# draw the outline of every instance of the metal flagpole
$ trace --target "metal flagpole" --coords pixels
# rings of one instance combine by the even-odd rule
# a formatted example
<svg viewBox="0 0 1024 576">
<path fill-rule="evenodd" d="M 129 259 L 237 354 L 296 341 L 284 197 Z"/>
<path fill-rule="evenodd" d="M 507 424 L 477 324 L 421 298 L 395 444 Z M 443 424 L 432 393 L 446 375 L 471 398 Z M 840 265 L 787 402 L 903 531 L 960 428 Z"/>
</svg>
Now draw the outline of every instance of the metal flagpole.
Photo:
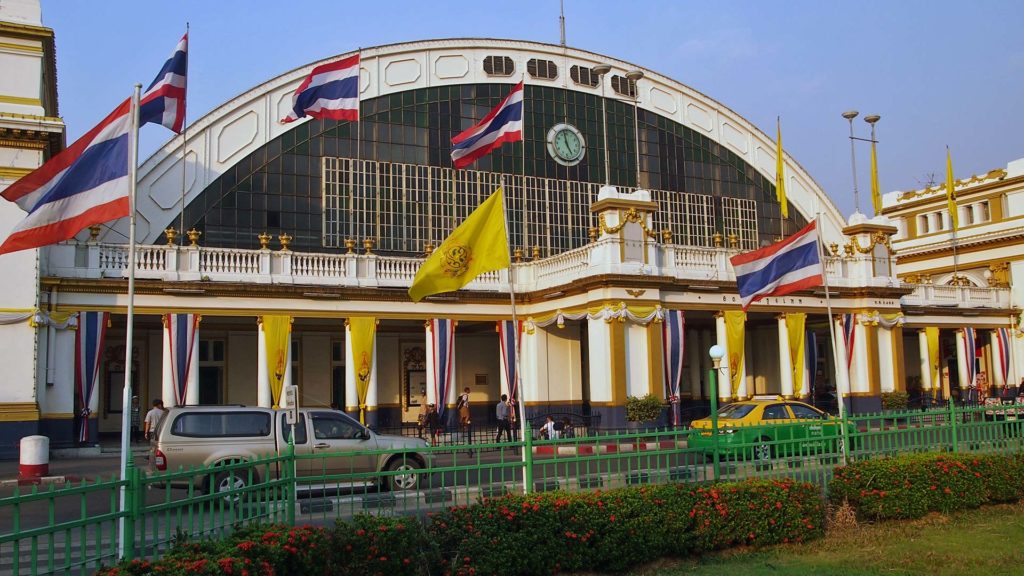
<svg viewBox="0 0 1024 576">
<path fill-rule="evenodd" d="M 350 216 L 349 220 L 350 236 L 358 247 L 358 241 L 356 237 L 356 224 L 355 220 L 359 212 L 356 209 L 356 203 L 359 199 L 363 173 L 361 155 L 361 127 L 362 123 L 361 112 L 361 100 L 358 98 L 361 85 L 361 69 L 362 65 L 361 54 L 361 47 L 356 51 L 360 54 L 359 65 L 357 71 L 357 104 L 358 112 L 356 142 L 356 158 L 354 174 L 355 184 L 353 188 L 352 199 L 349 206 Z"/>
<path fill-rule="evenodd" d="M 845 466 L 848 449 L 848 442 L 845 424 L 845 396 L 849 391 L 839 389 L 840 380 L 838 373 L 840 366 L 835 324 L 832 313 L 828 275 L 823 251 L 821 231 L 818 228 L 817 245 L 818 254 L 822 269 L 822 274 L 830 332 L 832 344 L 837 398 L 837 403 L 840 421 L 840 436 L 843 447 L 841 454 L 841 464 Z M 820 210 L 816 219 L 816 224 L 820 222 Z M 847 375 L 846 382 L 849 387 L 849 376 Z"/>
<path fill-rule="evenodd" d="M 513 410 L 517 404 L 520 408 L 519 420 L 520 430 L 524 444 L 521 456 L 524 467 L 524 494 L 530 493 L 532 486 L 532 471 L 531 466 L 532 456 L 530 442 L 527 441 L 527 435 L 530 431 L 526 421 L 526 409 L 521 376 L 521 363 L 519 341 L 520 336 L 516 306 L 515 285 L 515 267 L 512 258 L 509 240 L 510 235 L 505 200 L 505 187 L 504 176 L 501 180 L 502 196 L 502 210 L 505 223 L 506 241 L 506 248 L 509 255 L 509 286 L 513 331 L 513 348 L 515 356 L 515 374 L 514 385 L 519 397 L 518 402 L 513 403 Z"/>
<path fill-rule="evenodd" d="M 181 208 L 179 226 L 179 238 L 184 239 L 185 234 L 184 225 L 184 217 L 186 194 L 187 166 L 187 97 L 188 45 L 186 43 L 185 66 L 185 86 L 184 86 L 186 97 L 183 97 L 182 120 L 182 177 L 181 200 Z M 187 21 L 186 26 L 186 33 L 185 37 L 190 41 L 189 34 L 189 24 Z"/>
<path fill-rule="evenodd" d="M 137 173 L 139 122 L 139 102 L 142 84 L 135 84 L 130 111 L 129 191 L 130 222 L 128 262 L 128 296 L 126 330 L 125 375 L 122 397 L 121 462 L 120 468 L 122 485 L 120 489 L 120 509 L 123 513 L 126 509 L 126 483 L 129 469 L 132 465 L 132 458 L 130 446 L 131 403 L 132 389 L 132 353 L 135 281 L 136 205 Z M 118 547 L 119 557 L 124 557 L 127 539 L 130 535 L 126 533 L 126 517 L 122 515 L 118 522 L 119 530 Z"/>
</svg>

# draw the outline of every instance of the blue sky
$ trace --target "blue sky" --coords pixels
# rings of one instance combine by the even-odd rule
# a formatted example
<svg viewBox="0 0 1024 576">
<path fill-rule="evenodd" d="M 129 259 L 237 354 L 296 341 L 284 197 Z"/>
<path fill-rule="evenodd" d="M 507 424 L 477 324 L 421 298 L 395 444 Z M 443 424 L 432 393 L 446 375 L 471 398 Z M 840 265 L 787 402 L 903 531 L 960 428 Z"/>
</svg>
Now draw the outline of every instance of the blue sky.
<svg viewBox="0 0 1024 576">
<path fill-rule="evenodd" d="M 1024 2 L 985 0 L 737 1 L 565 0 L 568 45 L 608 55 L 658 71 L 716 99 L 773 136 L 775 117 L 781 115 L 785 148 L 812 175 L 847 215 L 853 210 L 848 125 L 839 113 L 852 108 L 862 112 L 854 124 L 858 136 L 869 136 L 863 115 L 881 114 L 878 130 L 880 174 L 882 192 L 918 188 L 931 176 L 944 182 L 945 145 L 951 146 L 957 178 L 1005 166 L 1008 161 L 1024 157 L 1024 37 L 1018 28 L 1024 20 Z M 90 128 L 139 82 L 147 86 L 183 32 L 186 21 L 191 23 L 189 121 L 197 118 L 260 83 L 298 66 L 357 48 L 397 42 L 450 37 L 508 38 L 558 43 L 558 0 L 507 2 L 442 1 L 296 2 L 181 0 L 171 2 L 42 0 L 44 25 L 55 29 L 61 114 L 67 123 L 69 142 Z M 170 136 L 169 131 L 150 125 L 143 130 L 143 158 Z M 867 190 L 869 148 L 863 142 L 857 146 L 859 188 Z M 861 193 L 861 211 L 870 210 L 870 197 Z"/>
</svg>

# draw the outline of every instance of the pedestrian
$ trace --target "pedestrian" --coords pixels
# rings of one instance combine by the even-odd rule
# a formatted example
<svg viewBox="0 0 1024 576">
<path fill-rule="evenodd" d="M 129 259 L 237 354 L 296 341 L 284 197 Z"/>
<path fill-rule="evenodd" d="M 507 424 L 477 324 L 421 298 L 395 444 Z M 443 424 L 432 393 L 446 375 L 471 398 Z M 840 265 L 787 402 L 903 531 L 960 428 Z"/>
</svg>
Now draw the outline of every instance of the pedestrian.
<svg viewBox="0 0 1024 576">
<path fill-rule="evenodd" d="M 163 401 L 160 399 L 155 399 L 153 402 L 153 407 L 146 415 L 144 421 L 144 435 L 146 440 L 149 440 L 156 435 L 156 429 L 162 418 L 166 412 Z"/>
<path fill-rule="evenodd" d="M 133 395 L 131 402 L 130 432 L 131 442 L 138 442 L 141 432 L 141 409 L 139 397 Z"/>
<path fill-rule="evenodd" d="M 428 410 L 426 418 L 426 424 L 431 436 L 431 442 L 433 446 L 438 446 L 438 438 L 441 433 L 441 424 L 439 415 L 436 408 L 435 404 L 432 403 L 428 405 Z"/>
<path fill-rule="evenodd" d="M 507 404 L 509 408 L 509 421 L 512 432 L 513 440 L 518 441 L 519 439 L 519 428 L 517 425 L 518 420 L 517 407 L 514 398 L 510 398 Z"/>
<path fill-rule="evenodd" d="M 459 424 L 462 429 L 464 435 L 464 439 L 467 444 L 472 444 L 471 427 L 470 396 L 470 388 L 466 386 L 463 393 L 459 396 L 456 404 L 459 420 Z"/>
<path fill-rule="evenodd" d="M 427 421 L 430 409 L 428 405 L 427 399 L 425 394 L 421 394 L 419 401 L 420 411 L 417 418 L 417 434 L 419 438 L 423 438 L 423 433 L 427 426 Z"/>
<path fill-rule="evenodd" d="M 570 416 L 565 416 L 563 420 L 563 424 L 561 432 L 561 438 L 574 438 L 575 434 L 572 422 Z"/>
<path fill-rule="evenodd" d="M 555 423 L 552 417 L 550 415 L 546 417 L 545 423 L 540 429 L 540 435 L 542 439 L 548 439 L 552 440 L 558 438 L 557 434 L 558 434 L 555 428 Z"/>
<path fill-rule="evenodd" d="M 507 395 L 502 394 L 499 401 L 496 406 L 495 410 L 497 421 L 497 432 L 495 440 L 496 444 L 501 441 L 502 431 L 506 436 L 506 441 L 511 442 L 512 438 L 511 426 L 509 417 L 510 411 Z"/>
</svg>

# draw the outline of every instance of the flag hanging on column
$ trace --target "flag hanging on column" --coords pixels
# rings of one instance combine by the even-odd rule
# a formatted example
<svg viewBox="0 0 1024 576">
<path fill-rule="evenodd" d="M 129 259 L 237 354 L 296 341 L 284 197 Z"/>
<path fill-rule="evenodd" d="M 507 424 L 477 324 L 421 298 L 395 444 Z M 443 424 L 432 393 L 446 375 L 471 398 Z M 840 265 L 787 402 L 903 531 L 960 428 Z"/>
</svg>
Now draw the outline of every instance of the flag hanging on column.
<svg viewBox="0 0 1024 576">
<path fill-rule="evenodd" d="M 265 342 L 267 366 L 262 368 L 267 370 L 271 390 L 272 404 L 273 408 L 278 409 L 283 386 L 284 376 L 287 368 L 288 354 L 290 345 L 291 317 L 287 316 L 268 315 L 261 318 Z"/>
<path fill-rule="evenodd" d="M 815 331 L 811 330 L 806 330 L 805 336 L 806 356 L 805 368 L 807 376 L 806 379 L 809 391 L 817 391 L 817 384 L 816 380 L 817 372 L 818 348 Z"/>
<path fill-rule="evenodd" d="M 976 332 L 974 328 L 970 327 L 964 327 L 963 329 L 966 366 L 967 370 L 967 386 L 974 386 L 976 375 Z"/>
<path fill-rule="evenodd" d="M 91 399 L 98 379 L 100 360 L 103 349 L 105 332 L 109 317 L 109 313 L 103 312 L 81 312 L 79 316 L 76 334 L 75 371 L 75 388 L 79 403 L 81 420 L 79 440 L 86 443 L 89 438 L 89 420 Z"/>
<path fill-rule="evenodd" d="M 664 374 L 665 386 L 672 408 L 671 413 L 673 426 L 678 426 L 680 422 L 679 401 L 684 362 L 685 326 L 684 310 L 666 310 L 662 326 Z"/>
<path fill-rule="evenodd" d="M 789 338 L 788 344 L 791 363 L 793 387 L 794 395 L 799 398 L 804 396 L 804 380 L 805 368 L 804 363 L 806 336 L 805 331 L 806 313 L 786 313 L 786 320 Z"/>
<path fill-rule="evenodd" d="M 186 405 L 187 391 L 200 316 L 195 314 L 166 314 L 164 318 L 164 324 L 168 334 L 169 356 L 171 360 L 171 380 L 175 396 L 175 405 L 180 406 Z"/>
<path fill-rule="evenodd" d="M 359 419 L 365 426 L 365 414 L 367 407 L 367 399 L 374 362 L 373 361 L 376 325 L 376 318 L 370 317 L 354 317 L 348 319 L 352 341 L 352 354 L 356 378 L 356 387 L 359 409 Z"/>
<path fill-rule="evenodd" d="M 939 344 L 939 327 L 926 327 L 925 331 L 929 358 L 928 361 L 931 371 L 933 388 L 937 390 L 943 390 L 943 385 L 941 371 L 940 349 Z"/>
<path fill-rule="evenodd" d="M 1010 344 L 1011 343 L 1009 329 L 1000 327 L 997 331 L 997 339 L 1000 355 L 1000 363 L 999 367 L 1004 385 L 1008 385 L 1012 384 L 1009 380 L 1010 357 L 1011 351 Z"/>
<path fill-rule="evenodd" d="M 454 321 L 450 319 L 430 319 L 430 325 L 432 344 L 435 400 L 437 404 L 438 415 L 442 417 L 446 407 L 452 372 L 452 361 L 454 349 Z"/>
<path fill-rule="evenodd" d="M 513 322 L 508 320 L 498 322 L 498 326 L 501 360 L 508 388 L 509 399 L 515 400 L 518 392 L 518 387 L 516 357 L 516 350 L 521 349 L 523 322 L 518 320 L 518 329 L 513 331 Z"/>
<path fill-rule="evenodd" d="M 731 388 L 731 394 L 734 398 L 738 396 L 741 383 L 744 361 L 745 327 L 746 313 L 741 311 L 725 311 L 726 333 L 729 373 Z"/>
<path fill-rule="evenodd" d="M 841 314 L 843 331 L 843 338 L 846 352 L 847 370 L 851 369 L 855 343 L 856 329 L 856 313 Z"/>
</svg>

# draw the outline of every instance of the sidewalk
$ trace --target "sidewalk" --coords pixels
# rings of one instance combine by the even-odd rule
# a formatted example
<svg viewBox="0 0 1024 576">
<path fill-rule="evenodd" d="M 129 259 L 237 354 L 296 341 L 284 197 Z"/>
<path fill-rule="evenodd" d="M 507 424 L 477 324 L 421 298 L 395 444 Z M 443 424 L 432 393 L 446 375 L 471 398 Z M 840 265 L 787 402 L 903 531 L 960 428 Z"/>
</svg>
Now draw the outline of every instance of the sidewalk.
<svg viewBox="0 0 1024 576">
<path fill-rule="evenodd" d="M 118 446 L 101 446 L 99 454 L 93 456 L 64 458 L 51 456 L 49 464 L 49 473 L 41 484 L 72 482 L 93 481 L 99 478 L 109 479 L 113 476 L 118 476 L 120 472 L 120 452 Z M 19 461 L 14 459 L 9 461 L 0 461 L 0 485 L 17 483 L 19 472 Z M 134 460 L 138 466 L 148 465 L 148 444 L 138 443 L 132 445 L 132 452 Z"/>
</svg>

